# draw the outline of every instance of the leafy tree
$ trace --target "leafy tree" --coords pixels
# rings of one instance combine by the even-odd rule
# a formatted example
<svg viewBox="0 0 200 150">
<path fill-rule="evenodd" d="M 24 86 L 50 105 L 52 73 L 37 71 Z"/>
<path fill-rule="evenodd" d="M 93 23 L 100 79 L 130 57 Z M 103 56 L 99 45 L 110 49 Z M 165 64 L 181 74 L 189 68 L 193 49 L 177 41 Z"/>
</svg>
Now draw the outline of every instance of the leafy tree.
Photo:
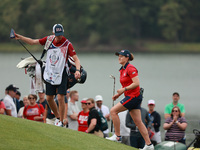
<svg viewBox="0 0 200 150">
<path fill-rule="evenodd" d="M 159 20 L 158 22 L 159 24 L 162 28 L 162 33 L 164 37 L 168 40 L 175 41 L 179 41 L 178 31 L 182 28 L 183 21 L 182 17 L 186 12 L 185 8 L 180 4 L 176 2 L 174 1 L 176 0 L 169 0 L 166 4 L 161 7 L 161 10 L 159 16 Z"/>
</svg>

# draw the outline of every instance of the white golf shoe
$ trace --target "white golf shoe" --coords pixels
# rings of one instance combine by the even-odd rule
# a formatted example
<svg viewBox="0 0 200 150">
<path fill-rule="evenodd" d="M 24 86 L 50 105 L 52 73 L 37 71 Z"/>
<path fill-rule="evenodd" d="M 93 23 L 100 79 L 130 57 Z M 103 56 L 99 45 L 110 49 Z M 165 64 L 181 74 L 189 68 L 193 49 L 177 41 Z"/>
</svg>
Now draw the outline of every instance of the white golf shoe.
<svg viewBox="0 0 200 150">
<path fill-rule="evenodd" d="M 121 142 L 122 141 L 121 137 L 116 136 L 118 135 L 112 134 L 114 135 L 110 137 L 106 137 L 107 140 L 109 140 L 117 142 Z"/>
<path fill-rule="evenodd" d="M 63 127 L 63 123 L 58 119 L 56 119 L 55 122 L 55 126 Z"/>
<path fill-rule="evenodd" d="M 145 145 L 143 149 L 139 149 L 142 150 L 154 150 L 154 148 L 153 144 L 149 145 L 151 146 Z"/>
</svg>

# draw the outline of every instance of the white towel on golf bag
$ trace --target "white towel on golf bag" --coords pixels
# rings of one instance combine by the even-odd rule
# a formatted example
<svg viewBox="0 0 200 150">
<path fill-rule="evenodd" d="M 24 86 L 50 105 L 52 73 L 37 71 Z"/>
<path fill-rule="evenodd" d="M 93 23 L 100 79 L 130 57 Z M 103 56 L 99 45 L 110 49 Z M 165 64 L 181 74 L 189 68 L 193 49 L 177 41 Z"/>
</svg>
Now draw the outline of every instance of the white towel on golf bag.
<svg viewBox="0 0 200 150">
<path fill-rule="evenodd" d="M 42 79 L 41 67 L 40 66 L 37 62 L 35 68 L 35 77 L 31 78 L 31 86 L 30 93 L 32 94 L 36 94 L 36 93 L 44 90 L 44 87 Z"/>
</svg>

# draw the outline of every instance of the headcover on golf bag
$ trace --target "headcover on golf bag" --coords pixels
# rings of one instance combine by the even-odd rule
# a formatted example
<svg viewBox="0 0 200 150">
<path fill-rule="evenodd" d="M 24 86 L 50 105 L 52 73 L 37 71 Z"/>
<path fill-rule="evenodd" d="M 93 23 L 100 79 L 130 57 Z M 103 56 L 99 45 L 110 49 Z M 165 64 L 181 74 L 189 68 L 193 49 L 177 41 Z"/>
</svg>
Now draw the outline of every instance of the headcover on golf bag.
<svg viewBox="0 0 200 150">
<path fill-rule="evenodd" d="M 74 62 L 72 58 L 70 56 L 68 59 L 68 64 L 70 72 L 70 75 L 68 77 L 68 83 L 67 88 L 71 88 L 72 87 L 77 83 L 83 84 L 86 80 L 87 76 L 87 72 L 84 70 L 82 66 L 81 65 L 80 71 L 81 75 L 80 79 L 77 80 L 74 75 L 76 71 L 76 67 Z"/>
</svg>

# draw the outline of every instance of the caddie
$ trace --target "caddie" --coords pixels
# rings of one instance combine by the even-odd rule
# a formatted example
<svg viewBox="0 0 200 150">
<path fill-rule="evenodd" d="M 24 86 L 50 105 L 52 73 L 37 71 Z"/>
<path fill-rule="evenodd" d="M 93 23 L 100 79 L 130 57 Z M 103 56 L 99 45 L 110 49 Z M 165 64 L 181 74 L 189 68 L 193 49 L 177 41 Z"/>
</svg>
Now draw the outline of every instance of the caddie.
<svg viewBox="0 0 200 150">
<path fill-rule="evenodd" d="M 63 126 L 63 120 L 64 116 L 65 108 L 64 96 L 66 95 L 67 87 L 67 78 L 69 74 L 69 68 L 67 64 L 68 57 L 71 56 L 73 59 L 75 63 L 76 68 L 75 77 L 76 79 L 80 79 L 81 75 L 80 74 L 80 62 L 78 57 L 70 41 L 63 36 L 64 34 L 64 29 L 62 25 L 60 24 L 55 24 L 53 27 L 53 35 L 47 36 L 41 39 L 33 39 L 23 36 L 19 34 L 15 33 L 15 39 L 17 40 L 19 39 L 23 41 L 28 44 L 33 45 L 39 44 L 44 45 L 47 52 L 46 60 L 46 64 L 44 72 L 43 77 L 46 82 L 46 93 L 47 97 L 46 98 L 50 107 L 57 119 L 55 121 L 55 125 L 58 126 Z M 59 104 L 59 110 L 58 112 L 57 106 L 53 98 L 57 93 L 57 97 Z"/>
</svg>

